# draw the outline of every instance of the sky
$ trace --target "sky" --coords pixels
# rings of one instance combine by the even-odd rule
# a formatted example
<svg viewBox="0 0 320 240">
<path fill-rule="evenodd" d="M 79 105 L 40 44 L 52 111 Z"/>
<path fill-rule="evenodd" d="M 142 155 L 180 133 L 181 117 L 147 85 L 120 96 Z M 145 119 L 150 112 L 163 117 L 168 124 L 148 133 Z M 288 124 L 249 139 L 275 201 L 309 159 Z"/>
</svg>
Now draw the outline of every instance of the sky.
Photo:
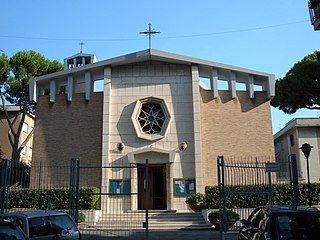
<svg viewBox="0 0 320 240">
<path fill-rule="evenodd" d="M 305 56 L 320 49 L 320 31 L 314 31 L 310 21 L 307 0 L 271 0 L 267 1 L 247 0 L 240 1 L 236 0 L 225 1 L 221 0 L 153 0 L 115 0 L 56 0 L 52 1 L 34 0 L 0 0 L 0 48 L 9 57 L 20 51 L 34 50 L 42 54 L 47 58 L 63 62 L 64 58 L 80 52 L 80 42 L 84 42 L 83 53 L 94 53 L 99 61 L 125 54 L 142 50 L 148 48 L 148 38 L 139 33 L 148 29 L 148 24 L 152 24 L 152 29 L 161 33 L 153 36 L 151 48 L 174 53 L 274 74 L 277 79 L 283 78 L 290 68 Z M 286 125 L 292 118 L 305 117 L 320 117 L 320 111 L 300 110 L 296 114 L 288 115 L 277 109 L 271 108 L 273 130 L 274 134 Z"/>
</svg>

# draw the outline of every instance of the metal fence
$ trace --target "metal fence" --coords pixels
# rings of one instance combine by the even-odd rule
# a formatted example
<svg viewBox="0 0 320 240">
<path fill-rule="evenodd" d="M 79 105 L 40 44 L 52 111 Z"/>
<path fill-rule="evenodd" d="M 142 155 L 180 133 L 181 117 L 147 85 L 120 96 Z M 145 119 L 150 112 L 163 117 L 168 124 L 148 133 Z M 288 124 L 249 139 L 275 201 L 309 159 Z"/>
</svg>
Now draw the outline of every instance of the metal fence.
<svg viewBox="0 0 320 240">
<path fill-rule="evenodd" d="M 292 200 L 291 201 L 293 205 L 298 205 L 298 186 L 295 156 L 291 156 L 289 160 L 290 178 L 283 181 L 279 178 L 279 164 L 275 163 L 273 158 L 264 157 L 256 158 L 225 158 L 222 156 L 217 157 L 218 179 L 219 203 L 221 228 L 220 228 L 221 240 L 225 232 L 239 229 L 241 225 L 239 221 L 235 222 L 235 218 L 231 216 L 234 212 L 238 214 L 240 219 L 246 219 L 255 207 L 260 205 L 273 204 L 273 196 L 272 185 L 276 183 L 279 184 L 290 184 Z"/>
<path fill-rule="evenodd" d="M 144 181 L 144 189 L 141 189 L 131 183 L 138 173 L 143 172 L 146 179 L 148 179 L 148 160 L 145 164 L 135 165 L 112 165 L 104 166 L 82 165 L 80 159 L 72 159 L 68 165 L 55 166 L 51 166 L 48 162 L 44 163 L 34 164 L 31 167 L 20 163 L 16 165 L 9 160 L 2 161 L 0 172 L 0 201 L 1 213 L 20 210 L 41 209 L 55 209 L 65 211 L 69 213 L 75 221 L 79 223 L 79 227 L 83 235 L 92 238 L 105 237 L 103 238 L 128 237 L 138 234 L 144 238 L 148 231 L 148 194 L 143 190 L 148 189 L 148 181 Z M 138 199 L 145 204 L 138 208 Z"/>
<path fill-rule="evenodd" d="M 291 193 L 289 197 L 292 205 L 299 205 L 298 177 L 296 160 L 295 155 L 290 155 L 288 161 L 288 172 L 289 178 L 282 178 L 280 171 L 280 165 L 274 161 L 273 157 L 235 158 L 225 158 L 222 156 L 217 157 L 218 179 L 219 202 L 220 218 L 220 236 L 222 240 L 224 234 L 229 231 L 239 230 L 241 226 L 240 222 L 235 220 L 234 213 L 238 214 L 238 219 L 246 219 L 255 207 L 262 205 L 272 205 L 274 201 L 273 197 L 273 184 L 286 184 L 290 186 Z"/>
</svg>

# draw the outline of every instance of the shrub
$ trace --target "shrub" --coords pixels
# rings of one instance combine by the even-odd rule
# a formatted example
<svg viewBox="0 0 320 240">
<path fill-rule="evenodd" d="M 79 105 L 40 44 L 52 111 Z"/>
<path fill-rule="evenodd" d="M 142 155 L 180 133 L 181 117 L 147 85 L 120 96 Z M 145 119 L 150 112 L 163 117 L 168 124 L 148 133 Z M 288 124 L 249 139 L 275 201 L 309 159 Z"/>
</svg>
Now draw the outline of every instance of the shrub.
<svg viewBox="0 0 320 240">
<path fill-rule="evenodd" d="M 189 205 L 195 205 L 202 206 L 206 206 L 205 195 L 201 193 L 194 193 L 192 194 L 187 197 L 185 202 Z"/>
<path fill-rule="evenodd" d="M 85 220 L 85 214 L 81 212 L 79 212 L 78 215 L 78 223 L 84 222 Z"/>
<path fill-rule="evenodd" d="M 231 210 L 226 210 L 226 213 L 227 221 L 233 220 L 237 221 L 240 220 L 240 215 L 237 213 Z M 212 222 L 215 220 L 219 220 L 220 217 L 219 214 L 221 212 L 217 211 L 213 211 L 209 213 L 208 218 L 209 221 Z"/>
<path fill-rule="evenodd" d="M 30 189 L 14 188 L 10 190 L 9 208 L 25 208 L 46 209 L 50 208 L 55 209 L 69 209 L 69 202 L 70 188 L 39 189 Z M 79 190 L 79 210 L 96 209 L 100 209 L 100 189 L 93 187 L 81 187 Z"/>
<path fill-rule="evenodd" d="M 225 200 L 227 208 L 242 207 L 248 208 L 249 207 L 255 207 L 259 205 L 264 205 L 268 204 L 268 194 L 267 194 L 269 186 L 267 185 L 248 185 L 246 186 L 225 186 L 226 191 L 236 192 L 238 194 L 226 194 Z M 272 184 L 273 200 L 273 204 L 278 205 L 290 205 L 292 202 L 292 196 L 290 186 L 289 184 Z M 205 188 L 206 204 L 208 209 L 215 209 L 219 208 L 219 201 L 218 186 L 208 186 Z M 300 205 L 308 206 L 308 185 L 305 183 L 299 183 L 299 191 Z M 320 183 L 311 183 L 311 187 L 312 205 L 319 205 L 320 201 Z"/>
</svg>

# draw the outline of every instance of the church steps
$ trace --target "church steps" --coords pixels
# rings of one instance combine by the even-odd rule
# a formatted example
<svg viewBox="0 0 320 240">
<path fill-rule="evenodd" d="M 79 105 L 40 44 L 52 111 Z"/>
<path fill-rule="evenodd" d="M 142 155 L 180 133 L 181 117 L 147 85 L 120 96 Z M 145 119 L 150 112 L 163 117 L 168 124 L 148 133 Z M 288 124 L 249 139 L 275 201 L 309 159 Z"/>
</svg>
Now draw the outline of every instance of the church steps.
<svg viewBox="0 0 320 240">
<path fill-rule="evenodd" d="M 208 224 L 207 224 L 203 218 L 201 213 L 196 213 L 190 212 L 186 213 L 166 212 L 150 212 L 149 215 L 149 226 L 148 224 L 150 230 L 178 230 L 187 229 L 209 229 L 212 227 Z M 145 222 L 145 212 L 131 212 L 129 213 L 119 213 L 103 214 L 93 228 L 100 229 L 143 229 L 143 222 Z"/>
</svg>

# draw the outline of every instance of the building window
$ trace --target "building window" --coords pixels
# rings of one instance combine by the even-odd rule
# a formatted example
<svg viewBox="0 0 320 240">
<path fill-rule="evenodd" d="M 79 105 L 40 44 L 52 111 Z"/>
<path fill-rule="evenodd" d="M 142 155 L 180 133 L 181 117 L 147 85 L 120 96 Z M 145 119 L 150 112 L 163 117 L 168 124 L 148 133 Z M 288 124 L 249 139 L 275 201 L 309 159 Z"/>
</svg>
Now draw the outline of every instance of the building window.
<svg viewBox="0 0 320 240">
<path fill-rule="evenodd" d="M 142 104 L 141 112 L 140 113 L 138 119 L 142 132 L 146 133 L 147 134 L 156 134 L 161 132 L 165 119 L 165 117 L 164 113 L 160 104 L 150 102 L 152 103 L 146 103 Z"/>
<path fill-rule="evenodd" d="M 28 156 L 30 160 L 32 157 L 32 148 L 29 148 Z"/>
<path fill-rule="evenodd" d="M 23 132 L 28 133 L 28 124 L 27 123 L 23 123 L 22 130 Z"/>
<path fill-rule="evenodd" d="M 144 98 L 137 101 L 136 105 L 131 117 L 137 136 L 140 138 L 152 141 L 157 140 L 163 138 L 166 134 L 171 117 L 168 108 L 164 99 L 153 97 L 147 97 L 149 98 Z"/>
<path fill-rule="evenodd" d="M 276 153 L 280 153 L 281 151 L 281 144 L 279 141 L 276 145 Z"/>
<path fill-rule="evenodd" d="M 294 136 L 292 134 L 289 136 L 290 140 L 290 146 L 293 147 L 294 145 Z"/>
<path fill-rule="evenodd" d="M 22 152 L 21 150 L 21 154 L 26 155 L 26 147 L 23 147 Z"/>
</svg>

